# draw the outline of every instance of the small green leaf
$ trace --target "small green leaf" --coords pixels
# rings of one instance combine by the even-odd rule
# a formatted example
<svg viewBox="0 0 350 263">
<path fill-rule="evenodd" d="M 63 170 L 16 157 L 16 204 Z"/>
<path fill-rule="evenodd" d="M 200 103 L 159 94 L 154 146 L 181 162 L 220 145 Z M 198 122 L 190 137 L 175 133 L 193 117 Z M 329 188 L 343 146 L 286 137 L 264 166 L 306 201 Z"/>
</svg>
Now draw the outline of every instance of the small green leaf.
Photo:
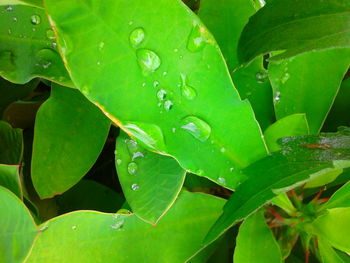
<svg viewBox="0 0 350 263">
<path fill-rule="evenodd" d="M 179 165 L 176 160 L 170 157 L 157 154 L 146 150 L 136 142 L 128 137 L 123 131 L 117 139 L 116 148 L 116 164 L 118 175 L 126 200 L 134 213 L 142 219 L 153 224 L 157 223 L 161 216 L 171 207 L 180 191 L 184 181 L 186 172 Z"/>
<path fill-rule="evenodd" d="M 54 85 L 52 91 L 50 99 L 41 106 L 36 116 L 33 147 L 32 166 L 31 168 L 33 184 L 38 193 L 41 198 L 47 198 L 63 192 L 67 190 L 75 184 L 85 175 L 95 162 L 103 147 L 109 131 L 110 121 L 102 114 L 100 110 L 91 103 L 77 90 Z"/>
<path fill-rule="evenodd" d="M 39 236 L 26 263 L 68 262 L 75 263 L 93 263 L 98 262 L 109 263 L 116 262 L 120 263 L 141 262 L 164 263 L 164 262 L 183 263 L 200 249 L 202 240 L 211 225 L 219 214 L 225 200 L 199 193 L 182 192 L 176 202 L 155 227 L 146 223 L 133 214 L 107 214 L 88 211 L 80 211 L 64 215 L 53 219 L 45 223 L 47 227 Z"/>
<path fill-rule="evenodd" d="M 0 164 L 19 164 L 22 157 L 23 147 L 23 145 L 22 130 L 18 129 L 13 129 L 9 123 L 2 121 L 0 121 Z"/>
<path fill-rule="evenodd" d="M 304 189 L 310 188 L 314 188 L 318 187 L 323 186 L 334 181 L 339 175 L 343 173 L 343 169 L 335 169 L 337 170 L 330 171 L 312 180 L 311 180 L 304 185 Z"/>
<path fill-rule="evenodd" d="M 322 263 L 345 263 L 327 241 L 322 238 L 318 238 L 318 247 L 320 252 Z"/>
<path fill-rule="evenodd" d="M 19 84 L 24 84 L 36 77 L 41 77 L 63 85 L 73 87 L 72 83 L 65 68 L 61 58 L 57 51 L 54 33 L 51 28 L 45 13 L 42 9 L 23 5 L 16 5 L 12 6 L 0 6 L 0 24 L 2 25 L 0 29 L 0 75 L 10 81 Z"/>
<path fill-rule="evenodd" d="M 271 230 L 266 223 L 264 216 L 263 211 L 259 211 L 246 218 L 240 227 L 238 235 L 236 241 L 236 245 L 234 255 L 234 263 L 256 263 L 258 258 L 259 263 L 282 263 L 282 257 L 280 249 L 278 244 Z"/>
<path fill-rule="evenodd" d="M 172 156 L 188 171 L 207 177 L 228 188 L 235 188 L 243 178 L 239 172 L 245 166 L 266 155 L 266 149 L 261 136 L 261 132 L 251 107 L 247 101 L 241 101 L 238 93 L 234 88 L 221 53 L 213 37 L 198 18 L 179 0 L 135 0 L 103 1 L 108 9 L 101 9 L 99 0 L 86 1 L 74 0 L 46 0 L 46 8 L 58 37 L 58 45 L 75 84 L 92 102 L 100 107 L 111 120 L 132 137 L 152 151 Z M 130 41 L 131 34 L 141 28 L 145 33 L 142 41 Z M 172 16 L 171 25 L 165 22 Z M 85 28 L 87 20 L 92 27 Z M 114 20 L 116 12 L 120 18 Z"/>
<path fill-rule="evenodd" d="M 8 165 L 0 164 L 0 185 L 8 189 L 14 193 L 18 198 L 22 199 L 23 196 L 19 174 L 19 166 L 17 165 Z"/>
<path fill-rule="evenodd" d="M 335 192 L 327 202 L 323 205 L 322 205 L 321 209 L 326 209 L 342 207 L 350 207 L 350 182 L 348 182 Z"/>
<path fill-rule="evenodd" d="M 0 209 L 1 213 L 0 220 L 0 257 L 2 262 L 13 263 L 23 262 L 23 260 L 29 251 L 38 232 L 38 230 L 30 213 L 19 199 L 10 191 L 0 186 Z"/>
<path fill-rule="evenodd" d="M 240 62 L 245 63 L 251 61 L 256 57 L 272 51 L 280 50 L 284 50 L 285 52 L 275 57 L 275 59 L 288 58 L 308 51 L 342 47 L 350 47 L 350 33 L 348 29 L 350 18 L 350 2 L 347 0 L 310 0 L 306 1 L 298 0 L 271 0 L 251 18 L 243 31 L 239 43 L 238 49 Z"/>
<path fill-rule="evenodd" d="M 309 124 L 311 134 L 318 134 L 321 128 L 337 94 L 342 80 L 350 65 L 350 49 L 334 49 L 321 51 L 305 53 L 292 58 L 283 60 L 276 62 L 273 61 L 269 63 L 269 76 L 272 86 L 274 94 L 274 106 L 277 119 L 280 119 L 286 116 L 297 113 L 305 113 Z"/>
<path fill-rule="evenodd" d="M 314 233 L 318 236 L 328 241 L 330 245 L 334 247 L 347 253 L 350 253 L 350 245 L 349 241 L 350 231 L 349 225 L 350 219 L 350 207 L 340 208 L 327 209 L 325 214 L 318 217 L 313 223 Z"/>
<path fill-rule="evenodd" d="M 297 210 L 294 206 L 290 199 L 288 197 L 286 193 L 281 193 L 283 194 L 280 194 L 271 200 L 270 203 L 281 208 L 282 209 L 288 214 L 291 215 L 295 214 L 295 213 Z"/>
<path fill-rule="evenodd" d="M 265 140 L 267 145 L 270 152 L 274 152 L 280 150 L 281 148 L 277 142 L 279 138 L 286 137 L 294 136 L 309 135 L 309 129 L 307 120 L 305 114 L 294 114 L 285 117 L 279 120 L 267 128 L 264 134 Z"/>
</svg>

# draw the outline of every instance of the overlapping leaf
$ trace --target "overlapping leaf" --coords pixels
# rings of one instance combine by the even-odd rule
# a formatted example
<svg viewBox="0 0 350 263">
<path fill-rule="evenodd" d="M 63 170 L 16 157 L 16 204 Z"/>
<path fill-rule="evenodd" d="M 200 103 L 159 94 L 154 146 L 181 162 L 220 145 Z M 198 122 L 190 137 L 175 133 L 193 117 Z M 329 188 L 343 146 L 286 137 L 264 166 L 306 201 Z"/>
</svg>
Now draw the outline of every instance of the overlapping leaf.
<svg viewBox="0 0 350 263">
<path fill-rule="evenodd" d="M 72 0 L 46 0 L 46 8 L 58 37 L 60 48 L 75 84 L 88 98 L 101 108 L 110 119 L 148 149 L 175 157 L 186 170 L 207 177 L 229 188 L 233 188 L 242 180 L 239 170 L 266 154 L 265 146 L 261 137 L 261 133 L 248 102 L 240 100 L 238 93 L 234 88 L 219 49 L 212 36 L 196 16 L 180 1 L 167 0 L 133 1 L 103 1 L 103 8 L 100 1 Z"/>
<path fill-rule="evenodd" d="M 6 188 L 14 193 L 18 198 L 22 199 L 23 194 L 22 192 L 20 179 L 19 174 L 19 166 L 17 165 L 8 165 L 0 164 L 0 185 Z"/>
<path fill-rule="evenodd" d="M 19 164 L 22 157 L 23 145 L 22 131 L 19 129 L 15 129 L 11 127 L 12 126 L 7 123 L 8 122 L 0 121 L 0 164 Z"/>
</svg>

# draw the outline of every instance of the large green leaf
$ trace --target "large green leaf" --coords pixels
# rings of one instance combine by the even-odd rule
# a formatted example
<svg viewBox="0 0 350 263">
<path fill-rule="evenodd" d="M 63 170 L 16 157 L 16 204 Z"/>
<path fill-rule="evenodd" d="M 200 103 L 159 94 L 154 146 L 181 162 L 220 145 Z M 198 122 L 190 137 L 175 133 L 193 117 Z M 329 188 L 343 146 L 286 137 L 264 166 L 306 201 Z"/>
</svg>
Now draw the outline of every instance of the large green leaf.
<svg viewBox="0 0 350 263">
<path fill-rule="evenodd" d="M 38 193 L 41 198 L 47 198 L 63 192 L 67 190 L 75 184 L 85 175 L 95 162 L 102 149 L 109 131 L 110 121 L 101 113 L 99 109 L 92 104 L 77 90 L 54 85 L 50 99 L 43 104 L 38 111 L 35 123 L 35 129 L 33 147 L 32 165 L 31 169 L 33 184 Z"/>
<path fill-rule="evenodd" d="M 350 207 L 344 208 L 338 208 L 328 209 L 324 215 L 320 216 L 313 222 L 313 226 L 315 234 L 326 240 L 334 247 L 345 252 L 350 253 L 350 244 L 349 240 L 350 232 L 349 224 L 350 220 Z"/>
<path fill-rule="evenodd" d="M 8 189 L 14 193 L 18 198 L 22 199 L 22 192 L 20 179 L 19 174 L 19 166 L 17 165 L 8 165 L 0 164 L 0 185 Z"/>
<path fill-rule="evenodd" d="M 0 256 L 1 262 L 14 263 L 22 262 L 29 251 L 36 236 L 38 231 L 35 225 L 34 221 L 29 212 L 18 198 L 10 191 L 0 186 L 0 209 L 1 213 L 0 220 Z"/>
<path fill-rule="evenodd" d="M 277 142 L 279 138 L 286 137 L 294 136 L 309 135 L 309 129 L 307 120 L 305 114 L 292 114 L 281 119 L 276 122 L 268 127 L 264 133 L 265 140 L 268 147 L 269 151 L 273 152 L 281 149 L 279 144 Z"/>
<path fill-rule="evenodd" d="M 110 119 L 148 149 L 175 157 L 183 168 L 194 173 L 207 177 L 229 188 L 234 188 L 241 180 L 240 169 L 265 155 L 266 151 L 259 127 L 254 117 L 251 107 L 247 101 L 241 101 L 232 83 L 223 59 L 215 40 L 196 16 L 180 0 L 136 0 L 131 2 L 127 0 L 108 0 L 103 2 L 96 0 L 46 0 L 46 7 L 54 28 L 57 32 L 60 48 L 75 84 L 88 98 L 101 108 Z M 171 25 L 165 22 L 171 17 Z"/>
<path fill-rule="evenodd" d="M 180 191 L 184 181 L 186 172 L 179 165 L 176 160 L 168 156 L 161 155 L 147 151 L 130 138 L 125 133 L 121 133 L 117 139 L 116 150 L 116 164 L 118 175 L 125 197 L 133 212 L 138 216 L 148 222 L 156 223 L 165 212 L 171 207 Z"/>
<path fill-rule="evenodd" d="M 1 26 L 0 31 L 0 75 L 12 82 L 22 84 L 27 82 L 36 77 L 42 77 L 66 86 L 73 86 L 67 73 L 61 58 L 56 49 L 56 45 L 54 33 L 50 27 L 48 20 L 45 13 L 42 9 L 23 5 L 16 5 L 14 6 L 0 6 L 0 22 Z"/>
<path fill-rule="evenodd" d="M 251 165 L 243 170 L 248 179 L 240 185 L 225 205 L 223 214 L 214 225 L 206 237 L 206 243 L 210 243 L 230 227 L 239 221 L 245 218 L 277 195 L 290 190 L 305 183 L 306 182 L 334 169 L 344 168 L 350 166 L 350 137 L 347 130 L 337 133 L 323 134 L 319 136 L 306 136 L 283 138 L 284 143 L 280 152 L 276 152 L 269 156 Z"/>
<path fill-rule="evenodd" d="M 321 208 L 324 209 L 334 208 L 341 207 L 350 207 L 350 182 L 348 182 L 335 192 L 331 197 Z"/>
<path fill-rule="evenodd" d="M 310 0 L 306 1 L 298 0 L 269 0 L 265 6 L 252 16 L 242 33 L 238 48 L 240 62 L 249 62 L 257 56 L 276 50 L 284 50 L 285 52 L 277 56 L 276 59 L 290 57 L 308 51 L 339 47 L 350 47 L 350 33 L 349 29 L 350 15 L 350 2 L 347 0 Z"/>
<path fill-rule="evenodd" d="M 318 241 L 318 247 L 319 249 L 322 262 L 323 263 L 344 263 L 344 262 L 341 258 L 336 252 L 330 245 L 327 240 L 322 239 L 324 238 L 319 238 Z"/>
<path fill-rule="evenodd" d="M 333 49 L 303 54 L 289 59 L 269 63 L 269 76 L 274 92 L 274 106 L 277 119 L 296 113 L 305 113 L 309 124 L 311 134 L 317 134 L 321 128 L 337 94 L 342 80 L 350 64 L 350 49 Z"/>
<path fill-rule="evenodd" d="M 0 122 L 0 164 L 19 164 L 22 157 L 23 145 L 22 131 L 19 129 L 13 129 L 7 122 L 1 121 Z"/>
<path fill-rule="evenodd" d="M 183 263 L 200 248 L 202 239 L 220 212 L 224 201 L 215 197 L 203 194 L 183 192 L 169 211 L 155 227 L 144 222 L 134 215 L 130 214 L 106 214 L 86 211 L 76 212 L 55 218 L 44 224 L 47 229 L 40 234 L 26 263 L 54 262 L 87 263 L 104 262 L 102 263 L 117 262 L 121 263 L 128 262 L 144 262 L 161 263 L 166 262 Z"/>
<path fill-rule="evenodd" d="M 282 263 L 282 257 L 280 249 L 278 244 L 274 237 L 273 233 L 266 223 L 263 211 L 258 211 L 250 216 L 244 221 L 240 227 L 238 235 L 236 241 L 236 245 L 234 255 L 234 263 L 256 263 L 258 258 L 259 263 Z"/>
<path fill-rule="evenodd" d="M 258 121 L 263 129 L 270 125 L 274 118 L 271 87 L 268 80 L 266 71 L 263 67 L 263 61 L 262 57 L 256 59 L 252 64 L 245 68 L 241 68 L 237 69 L 239 62 L 237 56 L 237 51 L 238 41 L 241 33 L 250 16 L 251 16 L 257 11 L 252 0 L 202 0 L 200 4 L 199 15 L 205 24 L 214 36 L 218 43 L 222 51 L 226 61 L 234 83 L 238 90 L 242 99 L 248 99 L 251 103 Z"/>
</svg>

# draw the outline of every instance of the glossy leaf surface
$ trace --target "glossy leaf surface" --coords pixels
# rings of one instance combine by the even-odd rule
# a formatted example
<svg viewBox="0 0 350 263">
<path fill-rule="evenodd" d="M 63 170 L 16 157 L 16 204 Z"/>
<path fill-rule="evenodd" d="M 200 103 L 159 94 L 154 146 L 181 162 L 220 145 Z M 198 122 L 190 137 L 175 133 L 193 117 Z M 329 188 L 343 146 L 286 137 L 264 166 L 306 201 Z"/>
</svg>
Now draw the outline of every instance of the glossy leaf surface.
<svg viewBox="0 0 350 263">
<path fill-rule="evenodd" d="M 203 237 L 220 212 L 224 201 L 215 197 L 198 193 L 183 192 L 169 211 L 155 227 L 144 222 L 134 215 L 126 214 L 106 214 L 86 211 L 76 212 L 53 219 L 48 222 L 46 230 L 40 234 L 27 263 L 58 262 L 82 262 L 89 263 L 102 262 L 106 263 L 113 262 L 146 262 L 161 263 L 166 262 L 183 263 L 200 248 Z M 65 240 L 64 244 L 60 240 Z"/>
<path fill-rule="evenodd" d="M 42 0 L 0 0 L 0 5 L 27 5 L 37 7 L 42 7 Z"/>
<path fill-rule="evenodd" d="M 344 208 L 338 208 L 328 209 L 325 214 L 317 218 L 313 223 L 315 234 L 328 241 L 333 247 L 346 252 L 350 254 L 350 245 L 349 241 L 350 231 L 349 225 L 350 217 L 350 207 Z"/>
<path fill-rule="evenodd" d="M 59 86 L 53 86 L 50 99 L 41 106 L 37 114 L 35 125 L 31 173 L 34 186 L 40 197 L 45 198 L 50 197 L 63 192 L 67 190 L 79 181 L 88 171 L 96 161 L 102 149 L 109 131 L 110 121 L 101 113 L 99 109 L 92 104 L 77 90 Z"/>
<path fill-rule="evenodd" d="M 19 166 L 15 165 L 8 165 L 0 164 L 0 185 L 6 188 L 14 193 L 18 198 L 22 199 L 22 192 L 19 174 Z"/>
<path fill-rule="evenodd" d="M 232 83 L 219 49 L 212 36 L 196 16 L 180 1 L 167 0 L 135 1 L 104 1 L 104 5 L 108 5 L 109 9 L 101 8 L 101 1 L 58 0 L 46 0 L 46 7 L 58 36 L 59 44 L 75 85 L 92 101 L 101 108 L 110 119 L 144 146 L 154 151 L 174 156 L 186 170 L 207 177 L 219 183 L 219 178 L 224 178 L 228 188 L 234 188 L 241 179 L 239 170 L 254 161 L 264 156 L 266 152 L 259 128 L 248 101 L 241 101 Z M 172 26 L 163 22 L 172 16 Z M 135 38 L 137 32 L 142 32 L 140 38 Z M 117 13 L 121 16 L 117 20 L 113 19 Z"/>
<path fill-rule="evenodd" d="M 0 24 L 2 25 L 0 29 L 0 75 L 6 79 L 14 83 L 23 84 L 36 77 L 42 77 L 66 86 L 73 86 L 64 66 L 61 58 L 57 51 L 54 33 L 50 27 L 48 20 L 45 13 L 42 9 L 23 5 L 14 5 L 12 6 L 0 6 Z"/>
<path fill-rule="evenodd" d="M 321 257 L 322 263 L 345 263 L 332 247 L 331 247 L 327 241 L 321 238 L 319 238 L 318 241 L 318 245 Z"/>
<path fill-rule="evenodd" d="M 247 218 L 242 224 L 239 229 L 239 232 L 236 241 L 236 245 L 234 255 L 234 263 L 256 263 L 258 259 L 260 263 L 282 263 L 282 257 L 280 249 L 278 244 L 271 230 L 266 223 L 263 211 L 258 211 Z"/>
<path fill-rule="evenodd" d="M 341 207 L 350 207 L 350 182 L 348 182 L 336 191 L 331 197 L 322 207 L 322 209 L 327 209 Z"/>
<path fill-rule="evenodd" d="M 0 212 L 1 210 L 0 222 L 1 226 L 0 231 L 0 257 L 2 262 L 11 263 L 15 263 L 22 262 L 29 250 L 37 234 L 38 230 L 29 212 L 19 199 L 10 191 L 0 186 Z"/>
<path fill-rule="evenodd" d="M 279 144 L 277 142 L 279 138 L 285 137 L 296 136 L 309 135 L 309 129 L 307 120 L 305 114 L 294 114 L 285 117 L 279 120 L 267 128 L 264 134 L 265 140 L 268 147 L 269 151 L 273 152 L 281 149 Z"/>
<path fill-rule="evenodd" d="M 346 0 L 310 0 L 306 1 L 298 0 L 271 0 L 253 16 L 252 16 L 242 33 L 238 46 L 239 58 L 241 62 L 248 62 L 258 56 L 272 51 L 281 50 L 286 51 L 275 57 L 275 59 L 286 58 L 294 56 L 298 54 L 313 50 L 317 50 L 340 47 L 350 47 L 350 32 L 348 27 L 350 19 L 350 2 Z"/>
<path fill-rule="evenodd" d="M 142 219 L 148 222 L 156 223 L 163 214 L 168 210 L 175 200 L 180 191 L 184 181 L 186 172 L 179 165 L 176 160 L 170 157 L 157 154 L 146 150 L 136 142 L 129 138 L 125 133 L 121 133 L 117 139 L 116 150 L 116 165 L 118 173 L 118 177 L 122 187 L 125 197 L 133 212 Z"/>
<path fill-rule="evenodd" d="M 217 238 L 220 234 L 239 221 L 245 218 L 277 195 L 288 191 L 307 182 L 308 181 L 334 169 L 344 168 L 350 166 L 350 137 L 347 130 L 337 133 L 323 134 L 320 136 L 306 136 L 285 138 L 281 140 L 283 143 L 281 152 L 276 152 L 269 156 L 247 167 L 244 172 L 248 179 L 240 185 L 225 205 L 223 214 L 214 225 L 207 236 L 205 242 L 209 243 Z M 322 148 L 313 148 L 317 145 Z"/>
<path fill-rule="evenodd" d="M 15 129 L 10 126 L 7 122 L 1 121 L 0 122 L 0 163 L 5 164 L 19 164 L 20 161 L 22 156 L 23 147 L 22 142 L 23 144 L 22 131 L 19 129 Z"/>
<path fill-rule="evenodd" d="M 272 86 L 274 94 L 274 106 L 277 119 L 280 119 L 286 116 L 297 113 L 305 113 L 309 124 L 311 134 L 317 134 L 320 130 L 338 92 L 342 80 L 349 67 L 350 61 L 350 49 L 334 49 L 307 53 L 288 59 L 269 63 L 269 76 Z"/>
</svg>

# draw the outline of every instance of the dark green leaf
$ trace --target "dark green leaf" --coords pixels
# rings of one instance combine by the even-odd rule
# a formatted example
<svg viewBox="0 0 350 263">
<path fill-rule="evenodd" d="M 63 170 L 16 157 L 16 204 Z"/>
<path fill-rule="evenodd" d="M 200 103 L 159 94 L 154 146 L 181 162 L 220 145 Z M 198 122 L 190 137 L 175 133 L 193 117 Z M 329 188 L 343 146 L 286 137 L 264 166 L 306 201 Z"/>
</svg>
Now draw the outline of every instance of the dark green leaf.
<svg viewBox="0 0 350 263">
<path fill-rule="evenodd" d="M 350 49 L 333 49 L 303 54 L 289 59 L 269 63 L 269 76 L 274 93 L 274 106 L 277 119 L 280 119 L 286 116 L 297 113 L 305 113 L 309 124 L 311 134 L 317 134 L 320 130 L 331 107 L 338 91 L 342 80 L 349 67 L 350 61 Z"/>
<path fill-rule="evenodd" d="M 58 36 L 59 45 L 75 84 L 90 100 L 100 107 L 111 120 L 148 149 L 175 157 L 186 170 L 207 177 L 229 188 L 233 188 L 242 180 L 239 170 L 267 153 L 261 136 L 261 132 L 248 102 L 240 100 L 238 93 L 234 88 L 222 56 L 214 39 L 198 18 L 181 1 L 165 0 L 133 1 L 123 0 L 119 1 L 109 0 L 102 2 L 109 8 L 102 8 L 99 0 L 87 1 L 73 0 L 46 0 L 46 7 Z M 143 38 L 133 38 L 139 32 Z M 116 13 L 120 14 L 118 19 L 114 18 Z M 164 23 L 171 17 L 171 23 Z"/>
<path fill-rule="evenodd" d="M 346 0 L 269 0 L 266 5 L 253 16 L 251 18 L 243 31 L 240 39 L 238 48 L 240 61 L 244 63 L 252 60 L 258 56 L 276 50 L 284 50 L 285 52 L 275 57 L 275 59 L 286 58 L 309 51 L 340 47 L 350 47 L 350 33 L 349 29 L 350 15 L 350 2 Z"/>
<path fill-rule="evenodd" d="M 19 174 L 19 166 L 17 165 L 8 165 L 0 164 L 0 185 L 6 188 L 14 193 L 18 198 L 22 199 L 22 192 L 20 179 Z"/>
<path fill-rule="evenodd" d="M 101 113 L 99 109 L 92 104 L 77 90 L 54 85 L 50 99 L 41 106 L 36 117 L 33 147 L 32 165 L 31 170 L 33 183 L 40 197 L 45 198 L 59 194 L 67 190 L 75 184 L 85 175 L 95 162 L 102 149 L 109 131 L 110 121 Z"/>
<path fill-rule="evenodd" d="M 61 58 L 56 49 L 55 35 L 50 26 L 45 13 L 42 9 L 23 5 L 16 5 L 12 6 L 0 6 L 0 64 L 0 75 L 14 83 L 23 84 L 36 77 L 42 77 L 66 86 L 73 86 L 68 75 Z"/>
<path fill-rule="evenodd" d="M 135 214 L 145 221 L 155 224 L 165 213 L 172 205 L 180 191 L 184 181 L 186 172 L 179 165 L 176 160 L 168 156 L 159 155 L 155 153 L 149 152 L 135 142 L 122 132 L 117 139 L 116 150 L 116 164 L 118 175 L 126 200 Z"/>
<path fill-rule="evenodd" d="M 19 164 L 22 157 L 23 145 L 22 131 L 19 129 L 13 129 L 7 122 L 1 121 L 0 122 L 0 164 Z"/>
<path fill-rule="evenodd" d="M 344 168 L 350 166 L 350 137 L 346 129 L 338 133 L 323 134 L 319 136 L 305 136 L 284 138 L 281 152 L 276 152 L 269 156 L 251 165 L 247 168 L 243 170 L 248 179 L 240 185 L 232 196 L 225 205 L 223 214 L 214 225 L 207 236 L 205 242 L 210 243 L 230 227 L 239 221 L 245 218 L 259 208 L 279 194 L 290 190 L 305 183 L 306 182 L 334 169 Z"/>
<path fill-rule="evenodd" d="M 224 201 L 215 197 L 203 194 L 183 192 L 169 211 L 155 227 L 146 223 L 133 214 L 106 214 L 88 211 L 74 212 L 51 220 L 44 224 L 46 230 L 41 232 L 26 263 L 68 262 L 75 263 L 93 263 L 97 262 L 110 263 L 144 262 L 161 263 L 167 262 L 176 263 L 183 263 L 200 248 L 202 239 L 220 212 Z"/>
</svg>

